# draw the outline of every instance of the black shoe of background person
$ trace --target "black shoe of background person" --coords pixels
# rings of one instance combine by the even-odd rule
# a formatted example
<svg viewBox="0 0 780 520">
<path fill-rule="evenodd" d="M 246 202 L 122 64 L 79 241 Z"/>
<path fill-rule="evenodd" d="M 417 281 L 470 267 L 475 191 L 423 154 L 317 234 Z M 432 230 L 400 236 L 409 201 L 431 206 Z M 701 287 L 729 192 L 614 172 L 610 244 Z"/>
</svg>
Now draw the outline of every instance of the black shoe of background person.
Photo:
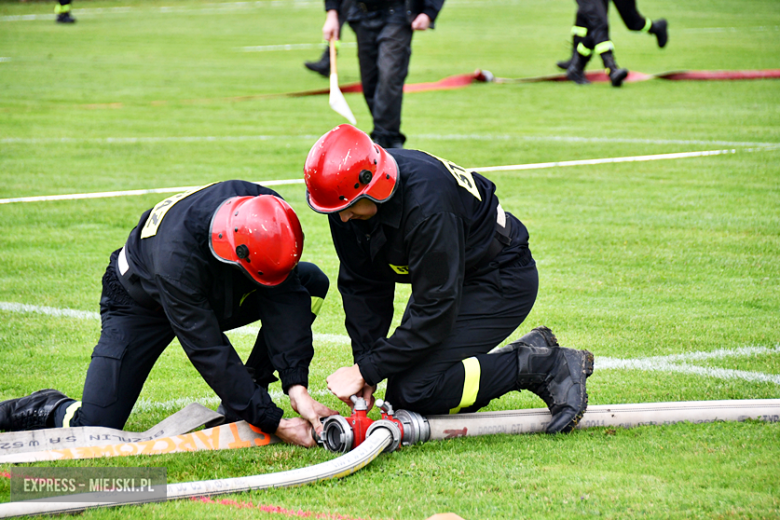
<svg viewBox="0 0 780 520">
<path fill-rule="evenodd" d="M 608 74 L 613 87 L 620 87 L 625 79 L 627 78 L 629 72 L 627 69 L 619 68 L 616 62 L 612 51 L 608 51 L 601 54 L 601 57 L 605 68 L 608 69 Z"/>
<path fill-rule="evenodd" d="M 629 73 L 628 69 L 618 68 L 619 69 L 609 70 L 609 76 L 610 80 L 613 87 L 620 87 L 625 79 L 626 79 Z"/>
<path fill-rule="evenodd" d="M 660 20 L 653 21 L 649 32 L 657 37 L 658 46 L 661 48 L 665 47 L 668 41 L 668 25 L 666 19 L 658 19 Z"/>
<path fill-rule="evenodd" d="M 56 23 L 67 24 L 72 24 L 76 22 L 76 19 L 71 16 L 70 12 L 67 12 L 63 13 L 57 14 Z"/>
<path fill-rule="evenodd" d="M 404 140 L 397 138 L 390 138 L 381 136 L 377 136 L 373 141 L 380 146 L 385 149 L 402 149 L 404 146 Z"/>
<path fill-rule="evenodd" d="M 37 391 L 26 397 L 4 401 L 0 403 L 0 431 L 22 431 L 35 430 L 54 427 L 54 412 L 60 403 L 67 401 L 74 401 L 55 389 L 46 389 Z"/>
<path fill-rule="evenodd" d="M 565 71 L 566 70 L 571 66 L 572 60 L 571 56 L 569 59 L 564 61 L 564 60 L 556 62 L 556 66 L 560 69 Z"/>
<path fill-rule="evenodd" d="M 315 62 L 309 61 L 305 62 L 304 65 L 306 68 L 323 76 L 327 78 L 330 76 L 330 58 L 329 49 L 326 49 L 319 60 Z"/>
<path fill-rule="evenodd" d="M 581 85 L 586 85 L 591 82 L 586 78 L 584 70 L 590 58 L 582 56 L 579 52 L 575 52 L 572 57 L 571 63 L 566 72 L 566 75 L 569 80 Z"/>
</svg>

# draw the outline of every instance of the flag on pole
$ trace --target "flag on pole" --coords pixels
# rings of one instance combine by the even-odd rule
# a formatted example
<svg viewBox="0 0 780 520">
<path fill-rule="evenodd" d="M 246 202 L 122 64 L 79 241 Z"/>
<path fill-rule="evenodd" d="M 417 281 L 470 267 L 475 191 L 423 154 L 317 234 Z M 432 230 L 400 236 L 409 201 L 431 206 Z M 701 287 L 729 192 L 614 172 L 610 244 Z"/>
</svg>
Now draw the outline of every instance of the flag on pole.
<svg viewBox="0 0 780 520">
<path fill-rule="evenodd" d="M 356 120 L 341 91 L 338 85 L 338 80 L 336 58 L 335 39 L 329 40 L 330 64 L 331 69 L 330 76 L 330 82 L 329 105 L 333 110 L 347 119 L 351 124 L 356 125 Z"/>
</svg>

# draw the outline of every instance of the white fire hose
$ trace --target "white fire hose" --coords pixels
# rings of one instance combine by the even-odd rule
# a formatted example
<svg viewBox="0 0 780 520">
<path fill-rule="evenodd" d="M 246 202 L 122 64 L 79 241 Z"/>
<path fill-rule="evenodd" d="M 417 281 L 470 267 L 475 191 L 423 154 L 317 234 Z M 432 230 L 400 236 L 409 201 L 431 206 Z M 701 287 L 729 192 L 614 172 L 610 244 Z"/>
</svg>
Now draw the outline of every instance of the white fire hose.
<svg viewBox="0 0 780 520">
<path fill-rule="evenodd" d="M 244 492 L 252 490 L 296 486 L 347 476 L 359 470 L 371 462 L 392 443 L 392 433 L 386 428 L 376 428 L 363 444 L 354 450 L 336 459 L 308 467 L 276 473 L 231 478 L 169 484 L 165 500 L 172 500 L 213 495 Z M 96 500 L 108 498 L 106 493 L 99 494 L 84 494 L 84 500 L 79 502 L 59 502 L 25 501 L 0 504 L 0 518 L 46 514 L 72 513 L 95 507 L 105 507 L 143 503 L 129 499 L 123 501 L 113 500 L 100 502 Z"/>
<path fill-rule="evenodd" d="M 167 500 L 242 492 L 270 488 L 296 486 L 349 475 L 369 464 L 383 451 L 391 451 L 400 445 L 408 445 L 457 437 L 496 434 L 518 434 L 543 432 L 551 417 L 548 409 L 539 409 L 433 416 L 424 417 L 416 413 L 403 410 L 393 413 L 391 407 L 384 405 L 383 420 L 373 421 L 365 432 L 366 440 L 350 452 L 354 438 L 349 419 L 339 416 L 333 416 L 323 420 L 324 430 L 320 442 L 330 451 L 347 453 L 336 459 L 309 467 L 278 473 L 172 484 L 167 485 Z M 741 421 L 752 419 L 774 422 L 780 421 L 780 399 L 712 401 L 603 405 L 590 406 L 576 428 L 603 427 L 630 427 L 648 425 L 663 425 L 684 422 L 700 423 L 719 421 Z M 0 504 L 0 518 L 76 512 L 89 508 L 144 503 L 140 501 L 125 500 L 97 501 L 98 495 L 85 494 L 82 502 L 51 502 L 33 501 L 13 502 Z"/>
</svg>

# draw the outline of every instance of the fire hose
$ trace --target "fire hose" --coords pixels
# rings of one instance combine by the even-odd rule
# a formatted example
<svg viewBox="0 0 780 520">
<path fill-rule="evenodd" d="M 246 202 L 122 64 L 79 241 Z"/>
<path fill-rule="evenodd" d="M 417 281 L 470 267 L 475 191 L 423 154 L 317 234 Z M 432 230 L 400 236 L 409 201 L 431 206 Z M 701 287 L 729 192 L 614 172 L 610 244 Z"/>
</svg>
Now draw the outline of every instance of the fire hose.
<svg viewBox="0 0 780 520">
<path fill-rule="evenodd" d="M 345 454 L 333 460 L 309 467 L 277 473 L 222 479 L 169 484 L 165 500 L 171 500 L 300 485 L 348 476 L 369 464 L 381 453 L 393 451 L 401 446 L 465 436 L 496 434 L 519 434 L 543 432 L 551 417 L 548 409 L 536 409 L 433 416 L 425 416 L 404 410 L 394 411 L 389 403 L 377 400 L 382 415 L 379 420 L 368 419 L 366 401 L 353 397 L 353 412 L 349 417 L 333 416 L 323 419 L 323 433 L 315 440 L 327 450 Z M 631 427 L 649 425 L 664 425 L 685 422 L 699 423 L 719 421 L 763 420 L 769 422 L 780 422 L 780 399 L 652 403 L 590 406 L 576 428 L 605 427 Z M 0 518 L 75 512 L 91 508 L 135 504 L 154 501 L 123 500 L 101 494 L 84 494 L 82 502 L 23 501 L 0 504 Z"/>
</svg>

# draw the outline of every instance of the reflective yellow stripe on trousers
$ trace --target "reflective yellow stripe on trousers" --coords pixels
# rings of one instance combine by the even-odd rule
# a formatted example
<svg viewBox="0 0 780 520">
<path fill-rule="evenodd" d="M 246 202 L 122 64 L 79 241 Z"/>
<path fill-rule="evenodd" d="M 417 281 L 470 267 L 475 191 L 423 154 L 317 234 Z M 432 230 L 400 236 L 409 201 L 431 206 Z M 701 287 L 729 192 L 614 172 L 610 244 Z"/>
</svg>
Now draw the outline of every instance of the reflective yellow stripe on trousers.
<svg viewBox="0 0 780 520">
<path fill-rule="evenodd" d="M 450 410 L 450 414 L 457 414 L 462 408 L 466 408 L 473 405 L 476 401 L 478 392 L 481 373 L 481 368 L 479 362 L 475 356 L 462 361 L 465 371 L 464 384 L 462 396 L 460 403 L 457 407 Z"/>
</svg>

